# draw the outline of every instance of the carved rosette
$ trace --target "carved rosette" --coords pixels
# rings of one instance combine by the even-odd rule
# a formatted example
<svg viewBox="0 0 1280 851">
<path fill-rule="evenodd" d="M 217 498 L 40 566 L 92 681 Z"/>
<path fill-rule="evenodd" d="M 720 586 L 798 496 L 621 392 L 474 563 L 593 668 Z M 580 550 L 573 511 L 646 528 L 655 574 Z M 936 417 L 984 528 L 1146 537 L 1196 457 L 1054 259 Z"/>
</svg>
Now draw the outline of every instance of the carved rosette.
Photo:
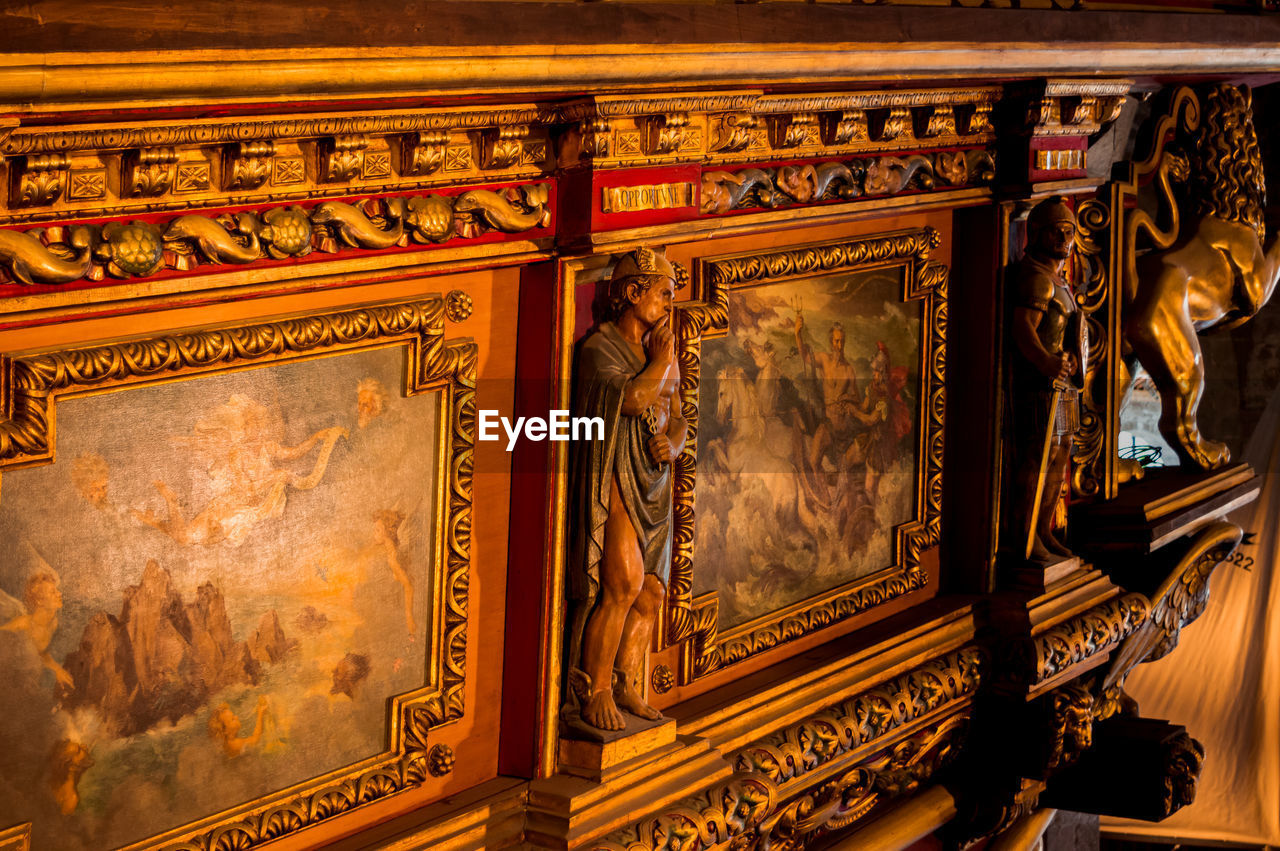
<svg viewBox="0 0 1280 851">
<path fill-rule="evenodd" d="M 682 408 L 689 427 L 687 447 L 674 464 L 673 559 L 666 605 L 666 641 L 682 644 L 680 683 L 686 684 L 722 668 L 831 625 L 924 586 L 928 576 L 920 564 L 923 552 L 938 544 L 941 503 L 947 280 L 947 269 L 927 260 L 941 237 L 931 228 L 890 235 L 754 255 L 701 261 L 702 303 L 681 309 L 678 336 Z M 694 504 L 702 339 L 727 332 L 729 293 L 736 286 L 856 268 L 864 263 L 904 263 L 907 298 L 924 300 L 926 371 L 922 377 L 924 445 L 920 483 L 923 507 L 917 519 L 896 529 L 895 565 L 875 575 L 827 593 L 775 620 L 745 624 L 721 636 L 718 625 L 718 603 L 714 593 L 695 600 L 692 596 L 694 561 Z"/>
</svg>

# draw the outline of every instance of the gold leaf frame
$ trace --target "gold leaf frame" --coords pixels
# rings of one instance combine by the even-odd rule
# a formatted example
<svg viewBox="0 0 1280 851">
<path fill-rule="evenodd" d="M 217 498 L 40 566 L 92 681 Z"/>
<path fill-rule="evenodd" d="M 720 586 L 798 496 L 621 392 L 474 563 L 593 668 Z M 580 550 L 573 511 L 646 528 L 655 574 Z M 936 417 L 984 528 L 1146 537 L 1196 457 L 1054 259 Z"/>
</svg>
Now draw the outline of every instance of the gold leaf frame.
<svg viewBox="0 0 1280 851">
<path fill-rule="evenodd" d="M 439 405 L 434 558 L 431 580 L 431 625 L 425 685 L 390 699 L 389 750 L 250 802 L 129 845 L 126 849 L 163 848 L 172 851 L 243 851 L 417 785 L 432 775 L 428 731 L 463 716 L 475 429 L 475 388 L 478 348 L 473 341 L 445 342 L 445 297 L 431 296 L 414 301 L 372 306 L 271 321 L 203 329 L 87 347 L 0 356 L 0 472 L 56 461 L 56 407 L 61 398 L 205 376 L 254 367 L 394 346 L 407 347 L 406 396 L 438 392 Z"/>
<path fill-rule="evenodd" d="M 702 301 L 681 308 L 679 334 L 682 409 L 690 427 L 687 447 L 675 463 L 673 561 L 664 622 L 666 644 L 682 643 L 679 679 L 685 685 L 720 669 L 815 632 L 927 585 L 928 577 L 920 556 L 939 542 L 942 487 L 945 352 L 948 269 L 942 265 L 929 263 L 929 253 L 940 244 L 940 235 L 931 227 L 792 248 L 701 259 L 695 283 L 701 287 Z M 720 633 L 716 591 L 693 598 L 694 540 L 698 417 L 702 340 L 728 335 L 729 291 L 740 286 L 796 280 L 819 275 L 891 267 L 903 268 L 903 301 L 923 301 L 917 494 L 915 518 L 895 529 L 892 566 Z"/>
</svg>

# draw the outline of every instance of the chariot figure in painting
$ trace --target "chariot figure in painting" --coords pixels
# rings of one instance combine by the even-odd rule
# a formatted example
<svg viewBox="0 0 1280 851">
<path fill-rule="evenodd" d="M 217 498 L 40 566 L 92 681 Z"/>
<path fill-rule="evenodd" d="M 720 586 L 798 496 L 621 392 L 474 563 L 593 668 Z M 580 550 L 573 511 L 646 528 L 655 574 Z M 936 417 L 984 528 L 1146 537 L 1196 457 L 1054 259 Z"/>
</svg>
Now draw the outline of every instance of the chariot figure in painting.
<svg viewBox="0 0 1280 851">
<path fill-rule="evenodd" d="M 684 449 L 688 429 L 681 413 L 672 321 L 676 285 L 674 268 L 662 254 L 644 246 L 622 257 L 610 278 L 608 318 L 583 341 L 577 361 L 575 415 L 603 418 L 605 439 L 576 443 L 573 478 L 575 523 L 572 543 L 570 589 L 573 601 L 569 656 L 570 670 L 569 720 L 576 713 L 587 727 L 607 731 L 623 730 L 627 724 L 623 712 L 651 721 L 662 716 L 643 700 L 645 656 L 670 574 L 672 543 L 672 463 Z"/>
</svg>

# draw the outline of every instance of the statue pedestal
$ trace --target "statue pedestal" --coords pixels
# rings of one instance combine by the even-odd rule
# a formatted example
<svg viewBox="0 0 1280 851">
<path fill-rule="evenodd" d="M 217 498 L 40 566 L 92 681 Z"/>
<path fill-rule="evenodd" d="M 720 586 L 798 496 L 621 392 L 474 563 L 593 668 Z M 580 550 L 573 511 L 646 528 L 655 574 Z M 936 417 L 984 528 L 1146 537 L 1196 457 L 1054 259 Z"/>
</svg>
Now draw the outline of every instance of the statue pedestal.
<svg viewBox="0 0 1280 851">
<path fill-rule="evenodd" d="M 611 743 L 561 739 L 559 750 L 561 773 L 530 783 L 525 840 L 532 847 L 550 849 L 578 848 L 628 824 L 640 813 L 654 811 L 700 791 L 733 774 L 731 764 L 702 737 L 674 734 L 676 721 L 664 718 L 652 727 L 629 736 L 625 734 Z M 644 744 L 653 748 L 642 750 Z"/>
<path fill-rule="evenodd" d="M 662 718 L 651 721 L 627 715 L 628 727 L 621 731 L 605 731 L 591 730 L 589 735 L 581 738 L 561 737 L 558 747 L 558 769 L 563 772 L 598 782 L 606 782 L 613 777 L 631 770 L 654 758 L 676 742 L 676 723 L 674 719 Z M 573 730 L 568 735 L 573 735 L 579 731 Z"/>
<path fill-rule="evenodd" d="M 1083 562 L 1078 556 L 1072 556 L 1045 563 L 1028 562 L 1024 565 L 1015 567 L 1010 571 L 1012 588 L 1019 591 L 1031 591 L 1042 595 L 1047 593 L 1082 568 Z"/>
<path fill-rule="evenodd" d="M 1144 479 L 1124 485 L 1115 499 L 1083 507 L 1072 520 L 1073 538 L 1082 549 L 1101 560 L 1113 558 L 1118 562 L 1128 557 L 1150 553 L 1197 530 L 1225 514 L 1256 499 L 1261 489 L 1261 479 L 1248 464 L 1240 463 L 1215 471 L 1185 471 L 1178 467 L 1148 469 Z"/>
</svg>

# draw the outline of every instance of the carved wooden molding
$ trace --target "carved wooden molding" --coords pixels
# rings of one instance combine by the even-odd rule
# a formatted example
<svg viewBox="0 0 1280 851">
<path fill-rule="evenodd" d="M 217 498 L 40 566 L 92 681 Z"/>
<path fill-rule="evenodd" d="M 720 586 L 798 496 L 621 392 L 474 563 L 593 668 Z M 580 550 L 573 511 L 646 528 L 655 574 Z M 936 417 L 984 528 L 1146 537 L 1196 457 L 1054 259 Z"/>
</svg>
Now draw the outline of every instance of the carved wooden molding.
<svg viewBox="0 0 1280 851">
<path fill-rule="evenodd" d="M 988 185 L 995 179 L 995 152 L 987 149 L 971 149 L 904 156 L 874 156 L 852 160 L 754 168 L 706 170 L 702 173 L 701 210 L 702 214 L 721 214 L 736 210 L 762 208 L 770 209 L 801 204 L 851 200 L 862 198 Z"/>
<path fill-rule="evenodd" d="M 592 851 L 655 851 L 697 838 L 703 848 L 768 847 L 798 848 L 825 831 L 847 827 L 868 814 L 876 805 L 916 790 L 954 756 L 968 724 L 967 706 L 980 685 L 986 665 L 985 653 L 977 647 L 966 647 L 929 662 L 868 691 L 842 701 L 742 749 L 732 757 L 735 774 L 693 796 L 664 807 L 589 845 Z"/>
<path fill-rule="evenodd" d="M 1150 604 L 1142 594 L 1130 593 L 1109 599 L 1034 636 L 1014 643 L 1008 648 L 1009 668 L 1007 674 L 1012 681 L 1029 686 L 1040 685 L 1076 666 L 1084 665 L 1099 656 L 1110 652 L 1142 626 L 1150 612 Z"/>
<path fill-rule="evenodd" d="M 678 355 L 680 361 L 682 406 L 689 430 L 687 447 L 675 463 L 672 573 L 667 592 L 666 636 L 669 643 L 683 643 L 680 676 L 683 684 L 838 622 L 926 585 L 927 575 L 921 564 L 922 552 L 938 544 L 941 503 L 947 280 L 947 268 L 928 262 L 929 254 L 940 242 L 939 234 L 930 227 L 919 230 L 780 251 L 701 261 L 700 278 L 705 288 L 704 302 L 681 310 Z M 923 330 L 926 366 L 921 375 L 923 449 L 920 460 L 920 511 L 914 521 L 896 528 L 894 566 L 782 611 L 720 633 L 718 603 L 714 593 L 693 600 L 695 479 L 702 338 L 724 334 L 728 326 L 729 290 L 737 285 L 763 280 L 776 281 L 855 268 L 868 264 L 904 263 L 906 298 L 924 300 Z"/>
<path fill-rule="evenodd" d="M 218 215 L 188 214 L 157 222 L 135 220 L 18 231 L 0 229 L 0 270 L 15 284 L 64 284 L 84 279 L 147 277 L 162 271 L 187 271 L 207 265 L 248 265 L 259 261 L 303 257 L 315 250 L 330 254 L 344 249 L 383 250 L 406 247 L 410 242 L 433 245 L 456 239 L 471 239 L 491 232 L 520 233 L 549 227 L 552 217 L 548 184 L 530 184 L 501 191 L 472 190 L 456 195 L 419 195 L 370 198 L 357 205 L 341 201 L 325 201 L 309 208 L 284 204 L 261 211 Z"/>
</svg>

